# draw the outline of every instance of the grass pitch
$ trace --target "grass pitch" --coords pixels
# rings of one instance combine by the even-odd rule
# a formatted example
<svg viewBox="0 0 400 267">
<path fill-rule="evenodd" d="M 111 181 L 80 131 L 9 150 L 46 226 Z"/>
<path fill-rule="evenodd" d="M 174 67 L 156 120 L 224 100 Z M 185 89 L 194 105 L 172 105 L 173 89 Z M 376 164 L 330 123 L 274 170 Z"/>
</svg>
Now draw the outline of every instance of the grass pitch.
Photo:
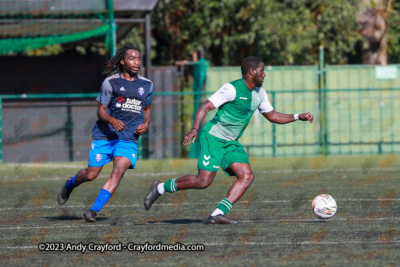
<svg viewBox="0 0 400 267">
<path fill-rule="evenodd" d="M 239 221 L 239 225 L 204 225 L 203 221 L 224 197 L 235 178 L 227 176 L 220 170 L 211 186 L 203 190 L 188 190 L 162 196 L 149 212 L 144 209 L 143 200 L 153 179 L 166 180 L 184 175 L 197 173 L 197 162 L 193 160 L 138 161 L 136 170 L 128 170 L 119 187 L 106 206 L 99 212 L 96 224 L 83 222 L 82 215 L 93 203 L 102 185 L 110 174 L 112 165 L 107 165 L 96 180 L 82 185 L 75 189 L 65 206 L 59 206 L 56 199 L 59 190 L 69 176 L 73 175 L 87 163 L 7 164 L 0 165 L 0 264 L 18 266 L 68 265 L 103 266 L 190 266 L 194 265 L 243 266 L 276 266 L 280 265 L 305 266 L 397 266 L 400 258 L 399 218 L 400 167 L 398 155 L 390 154 L 381 156 L 366 156 L 260 159 L 250 159 L 256 178 L 242 199 L 235 204 L 228 216 Z M 206 251 L 148 251 L 143 253 L 127 250 L 103 253 L 92 251 L 81 252 L 65 251 L 41 252 L 37 245 L 44 242 L 83 244 L 143 244 L 147 242 L 151 244 L 203 244 Z M 320 193 L 328 193 L 336 199 L 338 206 L 337 214 L 329 220 L 318 220 L 311 212 L 311 200 Z"/>
</svg>

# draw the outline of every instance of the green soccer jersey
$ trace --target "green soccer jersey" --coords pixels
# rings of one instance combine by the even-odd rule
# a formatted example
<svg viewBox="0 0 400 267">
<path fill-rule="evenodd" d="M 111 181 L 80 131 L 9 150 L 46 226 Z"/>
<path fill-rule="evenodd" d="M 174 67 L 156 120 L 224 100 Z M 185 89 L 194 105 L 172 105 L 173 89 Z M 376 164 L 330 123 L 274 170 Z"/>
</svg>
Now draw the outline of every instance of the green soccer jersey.
<svg viewBox="0 0 400 267">
<path fill-rule="evenodd" d="M 258 109 L 262 113 L 271 112 L 273 108 L 270 103 L 267 95 L 264 89 L 257 87 L 253 89 L 249 89 L 242 79 L 241 79 L 225 84 L 213 95 L 209 99 L 218 110 L 218 111 L 214 118 L 206 124 L 203 130 L 214 136 L 228 141 L 237 140 L 240 138 L 247 126 L 254 112 Z"/>
</svg>

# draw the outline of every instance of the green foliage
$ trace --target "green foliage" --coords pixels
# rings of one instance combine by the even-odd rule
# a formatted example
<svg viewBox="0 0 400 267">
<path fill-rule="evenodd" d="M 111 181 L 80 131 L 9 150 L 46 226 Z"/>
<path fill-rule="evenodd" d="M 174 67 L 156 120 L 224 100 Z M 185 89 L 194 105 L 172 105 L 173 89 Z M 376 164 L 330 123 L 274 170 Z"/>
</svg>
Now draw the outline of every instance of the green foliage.
<svg viewBox="0 0 400 267">
<path fill-rule="evenodd" d="M 387 44 L 388 60 L 389 64 L 398 63 L 400 63 L 400 3 L 395 1 L 393 1 L 393 5 L 387 15 L 388 15 L 388 20 L 387 18 L 388 25 L 388 29 L 386 35 L 387 40 Z"/>
<path fill-rule="evenodd" d="M 121 40 L 118 42 L 117 47 L 121 47 L 125 45 L 131 45 L 137 47 L 141 52 L 143 57 L 145 49 L 144 40 L 144 32 L 143 27 L 135 27 Z"/>
<path fill-rule="evenodd" d="M 61 44 L 53 44 L 55 45 L 51 45 L 39 48 L 33 49 L 28 49 L 22 52 L 22 55 L 29 56 L 48 56 L 57 55 L 65 51 Z"/>
<path fill-rule="evenodd" d="M 174 60 L 189 59 L 194 51 L 204 50 L 207 58 L 215 65 L 238 65 L 242 58 L 248 55 L 253 55 L 262 57 L 266 63 L 271 65 L 314 64 L 318 62 L 318 52 L 320 44 L 325 47 L 326 63 L 331 64 L 344 64 L 348 62 L 348 55 L 354 54 L 355 44 L 361 38 L 358 31 L 360 27 L 356 20 L 356 1 L 339 0 L 335 1 L 320 0 L 316 1 L 306 0 L 200 0 L 193 1 L 179 0 L 161 0 L 153 14 L 153 34 L 157 42 L 155 61 L 160 64 L 171 64 Z"/>
<path fill-rule="evenodd" d="M 156 8 L 152 13 L 152 57 L 154 65 L 171 65 L 177 60 L 191 60 L 193 52 L 204 50 L 206 58 L 214 65 L 238 65 L 245 56 L 252 55 L 262 57 L 266 65 L 312 65 L 318 63 L 318 52 L 321 45 L 325 48 L 325 62 L 329 64 L 361 64 L 361 37 L 359 33 L 361 26 L 357 23 L 356 12 L 360 0 L 202 0 L 160 0 Z M 400 63 L 400 3 L 395 1 L 389 1 L 390 7 L 386 11 L 388 26 L 386 34 L 388 58 L 389 63 Z M 135 27 L 118 43 L 118 47 L 127 44 L 139 46 L 144 56 L 144 30 L 142 26 Z M 82 42 L 72 50 L 81 54 L 94 53 L 103 55 L 107 53 L 104 43 L 96 40 Z M 67 45 L 54 45 L 47 47 L 26 51 L 25 55 L 52 55 L 71 52 L 71 46 Z"/>
<path fill-rule="evenodd" d="M 316 9 L 316 14 L 314 21 L 318 28 L 318 45 L 321 45 L 325 47 L 325 62 L 329 64 L 343 64 L 348 63 L 348 54 L 353 54 L 356 42 L 362 39 L 359 33 L 361 25 L 357 24 L 356 14 L 356 10 L 354 1 L 343 0 L 329 1 L 320 0 L 314 2 Z M 361 63 L 361 57 L 359 63 Z"/>
</svg>

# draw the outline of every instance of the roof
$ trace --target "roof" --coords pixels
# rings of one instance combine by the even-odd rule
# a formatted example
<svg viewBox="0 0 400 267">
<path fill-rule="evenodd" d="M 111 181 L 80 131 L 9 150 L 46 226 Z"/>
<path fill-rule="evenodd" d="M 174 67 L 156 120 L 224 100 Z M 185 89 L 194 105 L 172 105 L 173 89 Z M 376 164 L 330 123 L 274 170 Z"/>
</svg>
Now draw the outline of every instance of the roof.
<svg viewBox="0 0 400 267">
<path fill-rule="evenodd" d="M 114 10 L 117 11 L 150 11 L 154 9 L 159 0 L 145 0 L 147 1 L 139 0 L 114 0 Z"/>
<path fill-rule="evenodd" d="M 59 13 L 57 14 L 86 13 L 95 13 L 106 9 L 106 0 L 50 0 L 46 1 L 40 0 L 2 0 L 0 3 L 0 15 L 12 15 L 31 14 L 35 15 L 44 14 L 52 14 Z M 114 0 L 114 11 L 118 12 L 129 11 L 150 11 L 154 9 L 159 0 Z"/>
</svg>

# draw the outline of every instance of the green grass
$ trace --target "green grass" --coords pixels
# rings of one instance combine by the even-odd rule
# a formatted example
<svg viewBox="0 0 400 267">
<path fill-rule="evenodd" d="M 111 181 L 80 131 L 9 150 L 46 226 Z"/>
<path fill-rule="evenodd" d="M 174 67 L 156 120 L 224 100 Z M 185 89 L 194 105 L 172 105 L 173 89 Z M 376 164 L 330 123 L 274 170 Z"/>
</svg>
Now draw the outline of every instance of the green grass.
<svg viewBox="0 0 400 267">
<path fill-rule="evenodd" d="M 204 190 L 188 190 L 162 196 L 149 212 L 143 208 L 143 199 L 153 179 L 164 180 L 197 172 L 197 161 L 191 160 L 138 161 L 137 170 L 128 170 L 116 193 L 98 215 L 98 222 L 91 224 L 83 222 L 81 216 L 93 203 L 101 187 L 111 172 L 111 165 L 107 165 L 98 178 L 75 189 L 65 206 L 59 206 L 56 200 L 57 192 L 68 178 L 87 163 L 49 163 L 41 165 L 17 164 L 0 164 L 0 265 L 29 266 L 55 265 L 116 266 L 179 266 L 206 265 L 231 266 L 270 266 L 274 265 L 311 266 L 397 266 L 400 258 L 399 218 L 400 166 L 397 154 L 380 156 L 250 159 L 256 178 L 242 199 L 235 204 L 228 216 L 239 221 L 240 225 L 222 225 L 210 226 L 202 223 L 227 192 L 235 178 L 226 176 L 220 170 L 211 186 Z M 162 243 L 205 244 L 206 251 L 201 252 L 120 252 L 40 252 L 36 245 L 41 242 L 83 243 L 142 244 L 148 242 L 152 244 Z M 319 220 L 311 213 L 310 202 L 319 193 L 328 193 L 336 199 L 338 206 L 338 213 L 330 220 Z"/>
</svg>

